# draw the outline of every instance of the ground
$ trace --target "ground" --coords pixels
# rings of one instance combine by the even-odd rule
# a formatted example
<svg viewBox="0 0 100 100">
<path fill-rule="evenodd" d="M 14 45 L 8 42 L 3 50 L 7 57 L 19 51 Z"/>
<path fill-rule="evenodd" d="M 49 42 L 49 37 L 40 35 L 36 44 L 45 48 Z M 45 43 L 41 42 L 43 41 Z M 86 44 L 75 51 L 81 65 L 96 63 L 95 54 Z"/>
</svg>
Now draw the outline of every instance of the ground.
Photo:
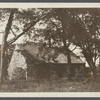
<svg viewBox="0 0 100 100">
<path fill-rule="evenodd" d="M 80 80 L 82 81 L 78 80 L 79 81 L 73 80 L 74 81 L 69 81 L 65 79 L 61 79 L 57 80 L 34 80 L 28 81 L 22 80 L 24 81 L 20 80 L 22 81 L 12 81 L 8 82 L 8 81 L 3 83 L 3 84 L 0 85 L 0 92 L 100 92 L 100 80 L 96 81 L 92 81 L 82 80 L 84 81 Z"/>
</svg>

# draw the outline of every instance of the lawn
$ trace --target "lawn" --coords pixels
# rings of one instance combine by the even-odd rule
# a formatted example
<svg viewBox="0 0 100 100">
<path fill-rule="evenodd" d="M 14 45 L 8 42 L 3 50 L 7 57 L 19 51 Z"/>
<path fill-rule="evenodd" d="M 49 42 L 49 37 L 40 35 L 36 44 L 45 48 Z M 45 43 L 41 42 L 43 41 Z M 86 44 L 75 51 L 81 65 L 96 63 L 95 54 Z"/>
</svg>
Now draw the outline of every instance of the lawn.
<svg viewBox="0 0 100 100">
<path fill-rule="evenodd" d="M 58 80 L 33 80 L 27 81 L 23 80 L 22 82 L 22 80 L 18 81 L 7 81 L 0 85 L 0 92 L 100 92 L 100 80 L 94 81 L 89 81 L 85 80 L 81 81 L 80 80 L 76 81 L 77 80 L 69 81 L 66 79 L 60 79 Z"/>
</svg>

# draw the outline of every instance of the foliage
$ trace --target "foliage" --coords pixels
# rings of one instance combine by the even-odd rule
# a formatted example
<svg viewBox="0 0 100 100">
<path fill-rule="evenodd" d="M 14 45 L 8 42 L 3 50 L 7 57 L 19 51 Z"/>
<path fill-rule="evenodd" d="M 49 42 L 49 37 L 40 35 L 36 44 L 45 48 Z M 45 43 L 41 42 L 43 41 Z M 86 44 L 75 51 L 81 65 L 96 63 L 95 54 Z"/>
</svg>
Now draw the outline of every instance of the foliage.
<svg viewBox="0 0 100 100">
<path fill-rule="evenodd" d="M 25 42 L 28 40 L 28 41 L 41 42 L 46 42 L 48 47 L 64 47 L 64 51 L 66 51 L 66 54 L 68 58 L 69 66 L 71 66 L 71 64 L 70 53 L 74 50 L 70 51 L 69 48 L 69 47 L 72 43 L 73 44 L 81 48 L 83 54 L 86 60 L 90 66 L 92 70 L 93 73 L 96 74 L 96 61 L 100 56 L 100 22 L 99 24 L 100 18 L 100 13 L 99 15 L 100 10 L 99 8 L 95 9 L 89 8 L 83 8 L 79 9 L 71 8 L 33 8 L 23 9 L 19 8 L 21 9 L 16 9 L 12 22 L 11 29 L 10 27 L 10 32 L 6 32 L 9 36 L 9 34 L 13 34 L 15 36 L 9 40 L 7 37 L 7 45 L 9 45 L 13 43 L 20 37 L 24 34 L 26 38 L 28 35 L 28 39 L 26 39 L 25 38 Z M 6 21 L 9 17 L 12 10 L 13 9 L 0 9 L 0 15 L 1 19 L 0 21 L 2 22 Z"/>
<path fill-rule="evenodd" d="M 6 17 L 6 18 L 8 17 L 8 19 L 5 29 L 3 36 L 2 44 L 1 49 L 1 67 L 0 65 L 1 69 L 0 76 L 0 80 L 2 83 L 4 76 L 5 78 L 5 72 L 3 72 L 7 70 L 5 63 L 6 63 L 5 56 L 6 51 L 7 47 L 8 46 L 14 42 L 23 35 L 27 33 L 33 26 L 36 26 L 34 25 L 42 19 L 46 17 L 44 16 L 47 16 L 47 13 L 43 13 L 41 9 L 41 12 L 36 9 L 25 9 L 27 10 L 13 8 L 11 9 L 1 9 L 1 13 L 4 13 Z M 11 32 L 14 36 L 14 37 L 9 40 L 8 41 L 8 37 Z M 6 15 L 5 12 L 7 12 L 7 13 Z M 8 14 L 8 16 L 7 16 L 7 14 Z"/>
<path fill-rule="evenodd" d="M 92 70 L 94 74 L 97 73 L 93 71 L 96 70 L 96 60 L 99 58 L 100 54 L 100 31 L 99 33 L 100 29 L 100 25 L 98 21 L 99 19 L 100 21 L 100 19 L 97 13 L 96 13 L 98 10 L 99 9 L 95 10 L 95 14 L 93 9 L 93 12 L 92 9 L 86 9 L 85 11 L 87 12 L 83 13 L 75 19 L 70 28 L 71 28 L 70 35 L 74 38 L 71 41 L 76 45 L 80 47 L 82 50 L 82 52 L 85 58 Z"/>
</svg>

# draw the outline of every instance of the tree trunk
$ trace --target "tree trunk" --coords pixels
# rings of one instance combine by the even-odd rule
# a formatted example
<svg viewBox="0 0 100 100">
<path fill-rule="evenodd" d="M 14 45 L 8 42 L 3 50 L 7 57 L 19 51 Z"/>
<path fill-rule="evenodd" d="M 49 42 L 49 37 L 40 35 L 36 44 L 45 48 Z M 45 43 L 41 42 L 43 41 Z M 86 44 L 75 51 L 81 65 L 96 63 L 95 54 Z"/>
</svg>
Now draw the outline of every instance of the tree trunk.
<svg viewBox="0 0 100 100">
<path fill-rule="evenodd" d="M 68 72 L 68 79 L 71 79 L 72 77 L 72 68 L 71 59 L 70 52 L 67 48 L 67 53 L 68 65 L 68 70 L 67 68 Z"/>
<path fill-rule="evenodd" d="M 66 23 L 66 17 L 65 10 L 66 12 L 65 8 L 62 13 L 64 14 L 60 16 L 62 17 L 61 20 L 62 24 L 62 28 L 63 32 L 62 31 L 62 36 L 64 47 L 67 57 L 68 64 L 66 65 L 68 65 L 67 68 L 68 66 L 67 71 L 68 79 L 71 79 L 72 77 L 72 69 L 73 71 L 72 66 L 71 59 L 69 47 L 66 43 L 67 38 L 68 39 L 67 35 L 68 37 L 67 29 L 66 31 L 66 26 L 69 24 L 67 23 L 68 21 Z M 67 15 L 67 17 L 68 17 L 68 16 Z"/>
<path fill-rule="evenodd" d="M 5 47 L 6 43 L 7 42 L 3 41 L 1 47 L 1 62 L 0 75 L 0 83 L 3 82 L 4 71 L 5 63 L 6 63 L 5 58 Z M 4 36 L 3 37 L 4 39 Z"/>
<path fill-rule="evenodd" d="M 6 68 L 8 67 L 5 66 L 7 62 L 6 62 L 5 58 L 5 54 L 7 43 L 7 38 L 9 34 L 11 28 L 13 17 L 15 11 L 16 10 L 12 9 L 9 17 L 8 22 L 5 29 L 5 34 L 4 32 L 2 41 L 1 50 L 1 60 L 0 73 L 0 83 L 4 81 L 3 80 L 5 75 L 5 70 L 8 70 Z"/>
<path fill-rule="evenodd" d="M 91 66 L 93 74 L 94 79 L 98 78 L 97 77 L 97 71 L 96 66 L 93 62 L 92 60 L 92 65 Z"/>
<path fill-rule="evenodd" d="M 97 76 L 97 72 L 96 67 L 90 54 L 88 54 L 84 51 L 83 50 L 83 54 L 86 60 L 90 67 L 93 74 L 93 77 L 96 78 Z"/>
<path fill-rule="evenodd" d="M 63 40 L 65 52 L 66 52 L 68 64 L 67 65 L 67 71 L 68 79 L 71 79 L 72 77 L 72 67 L 71 60 L 70 51 L 68 47 L 66 45 L 66 41 Z"/>
</svg>

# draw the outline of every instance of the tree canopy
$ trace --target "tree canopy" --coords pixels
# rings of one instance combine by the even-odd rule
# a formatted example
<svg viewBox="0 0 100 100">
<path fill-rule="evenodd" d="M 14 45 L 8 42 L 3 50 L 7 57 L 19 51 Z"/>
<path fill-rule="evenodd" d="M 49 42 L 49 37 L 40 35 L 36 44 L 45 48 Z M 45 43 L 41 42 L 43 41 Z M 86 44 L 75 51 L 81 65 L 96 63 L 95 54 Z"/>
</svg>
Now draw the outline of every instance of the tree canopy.
<svg viewBox="0 0 100 100">
<path fill-rule="evenodd" d="M 98 8 L 76 8 L 33 8 L 23 9 L 15 8 L 11 9 L 9 8 L 7 9 L 0 9 L 0 15 L 1 19 L 0 22 L 8 21 L 6 23 L 4 33 L 3 31 L 4 36 L 2 44 L 2 60 L 5 53 L 6 47 L 13 43 L 20 37 L 23 35 L 24 35 L 29 38 L 28 40 L 35 41 L 35 40 L 40 41 L 46 42 L 49 47 L 55 46 L 64 47 L 68 60 L 69 66 L 70 72 L 69 70 L 69 74 L 72 69 L 70 69 L 71 67 L 71 62 L 70 53 L 74 50 L 75 50 L 77 46 L 82 50 L 82 54 L 83 54 L 91 69 L 95 77 L 97 73 L 96 68 L 96 61 L 100 56 L 100 22 L 99 24 L 100 18 L 100 13 L 99 15 L 100 9 Z M 71 51 L 69 48 L 72 43 L 76 47 Z M 9 34 L 13 34 L 13 38 L 9 39 L 8 38 Z M 2 69 L 4 65 L 2 65 L 1 68 Z M 27 39 L 25 40 L 26 42 L 27 40 Z"/>
</svg>

